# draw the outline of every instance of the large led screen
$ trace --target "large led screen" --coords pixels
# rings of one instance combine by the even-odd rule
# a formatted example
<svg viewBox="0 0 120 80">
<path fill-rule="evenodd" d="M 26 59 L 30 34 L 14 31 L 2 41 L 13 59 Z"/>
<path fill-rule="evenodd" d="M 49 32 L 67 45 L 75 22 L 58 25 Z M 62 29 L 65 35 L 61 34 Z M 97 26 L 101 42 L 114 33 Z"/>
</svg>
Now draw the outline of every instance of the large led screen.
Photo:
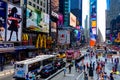
<svg viewBox="0 0 120 80">
<path fill-rule="evenodd" d="M 31 6 L 27 5 L 27 11 L 26 15 L 27 19 L 27 29 L 34 31 L 43 32 L 49 33 L 49 15 L 40 11 L 41 10 L 36 9 Z"/>
<path fill-rule="evenodd" d="M 96 27 L 97 25 L 96 21 L 92 21 L 91 23 L 92 27 Z"/>
<path fill-rule="evenodd" d="M 6 22 L 6 14 L 7 4 L 5 2 L 1 1 L 0 2 L 0 41 L 4 41 L 5 39 L 5 34 Z"/>
<path fill-rule="evenodd" d="M 7 18 L 7 33 L 6 38 L 7 36 L 7 41 L 21 41 L 21 35 L 22 25 L 21 27 L 22 21 L 22 13 L 21 15 L 22 11 L 21 8 L 15 6 L 10 4 L 8 4 L 8 10 L 7 8 L 8 13 Z"/>
<path fill-rule="evenodd" d="M 70 26 L 75 27 L 76 27 L 76 16 L 71 13 L 70 14 Z"/>
</svg>

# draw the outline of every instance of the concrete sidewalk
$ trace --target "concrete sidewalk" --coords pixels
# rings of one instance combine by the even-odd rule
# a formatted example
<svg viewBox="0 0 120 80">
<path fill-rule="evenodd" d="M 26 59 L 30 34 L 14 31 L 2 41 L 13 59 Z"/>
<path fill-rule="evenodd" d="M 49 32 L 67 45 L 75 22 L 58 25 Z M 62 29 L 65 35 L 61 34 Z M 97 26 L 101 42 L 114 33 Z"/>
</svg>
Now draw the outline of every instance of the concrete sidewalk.
<svg viewBox="0 0 120 80">
<path fill-rule="evenodd" d="M 82 72 L 78 72 L 75 70 L 75 66 L 74 66 L 71 68 L 71 73 L 69 73 L 69 69 L 67 68 L 67 70 L 66 70 L 66 75 L 64 76 L 64 71 L 61 72 L 61 73 L 54 77 L 54 78 L 52 78 L 52 80 L 77 80 L 76 78 L 79 77 L 78 80 L 84 80 L 84 79 L 82 79 L 84 77 L 80 75 Z M 80 75 L 80 76 L 79 75 Z"/>
<path fill-rule="evenodd" d="M 0 71 L 0 78 L 5 76 L 8 75 L 15 73 L 14 72 L 14 66 L 12 65 L 6 65 L 5 67 L 4 65 L 4 70 L 2 71 Z"/>
</svg>

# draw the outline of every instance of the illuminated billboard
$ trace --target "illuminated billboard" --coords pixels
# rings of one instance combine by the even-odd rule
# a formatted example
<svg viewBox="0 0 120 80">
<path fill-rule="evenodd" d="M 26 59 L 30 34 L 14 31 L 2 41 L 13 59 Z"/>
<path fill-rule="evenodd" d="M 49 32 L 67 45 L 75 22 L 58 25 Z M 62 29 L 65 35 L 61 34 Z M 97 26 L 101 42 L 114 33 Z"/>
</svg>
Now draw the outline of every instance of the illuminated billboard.
<svg viewBox="0 0 120 80">
<path fill-rule="evenodd" d="M 40 32 L 44 32 L 49 33 L 49 15 L 43 12 L 41 12 L 41 20 L 39 24 L 40 27 L 42 31 Z"/>
<path fill-rule="evenodd" d="M 75 27 L 76 27 L 76 16 L 71 13 L 70 14 L 70 26 Z"/>
<path fill-rule="evenodd" d="M 27 5 L 27 11 L 26 15 L 27 19 L 27 24 L 26 28 L 32 31 L 42 32 L 49 33 L 49 15 L 40 11 L 41 10 L 36 9 L 31 6 Z"/>
<path fill-rule="evenodd" d="M 57 32 L 57 24 L 55 22 L 51 22 L 51 32 Z"/>
<path fill-rule="evenodd" d="M 92 21 L 91 23 L 92 27 L 96 27 L 97 25 L 96 21 Z"/>
<path fill-rule="evenodd" d="M 5 41 L 5 35 L 6 23 L 6 14 L 7 4 L 5 2 L 1 1 L 0 2 L 0 41 Z"/>
<path fill-rule="evenodd" d="M 22 25 L 21 27 L 22 23 L 22 13 L 21 15 L 22 11 L 21 8 L 15 6 L 10 4 L 8 4 L 8 10 L 7 8 L 8 13 L 7 18 L 7 36 L 6 34 L 7 39 L 6 37 L 7 41 L 21 41 L 21 35 Z"/>
<path fill-rule="evenodd" d="M 58 14 L 59 10 L 59 0 L 51 0 L 51 11 L 57 12 Z"/>
<path fill-rule="evenodd" d="M 92 32 L 95 36 L 97 32 L 96 31 L 97 29 L 96 28 L 92 28 Z"/>
</svg>

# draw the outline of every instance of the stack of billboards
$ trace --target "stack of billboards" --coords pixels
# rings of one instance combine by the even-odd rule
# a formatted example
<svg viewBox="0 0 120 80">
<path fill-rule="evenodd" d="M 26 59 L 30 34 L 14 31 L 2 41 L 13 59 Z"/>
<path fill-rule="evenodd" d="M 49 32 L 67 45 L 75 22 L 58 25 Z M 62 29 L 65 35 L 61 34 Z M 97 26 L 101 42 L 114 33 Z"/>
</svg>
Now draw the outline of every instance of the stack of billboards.
<svg viewBox="0 0 120 80">
<path fill-rule="evenodd" d="M 96 10 L 97 6 L 97 0 L 90 0 L 90 46 L 94 46 L 96 41 L 96 37 L 97 31 L 96 33 L 97 29 L 97 8 Z"/>
</svg>

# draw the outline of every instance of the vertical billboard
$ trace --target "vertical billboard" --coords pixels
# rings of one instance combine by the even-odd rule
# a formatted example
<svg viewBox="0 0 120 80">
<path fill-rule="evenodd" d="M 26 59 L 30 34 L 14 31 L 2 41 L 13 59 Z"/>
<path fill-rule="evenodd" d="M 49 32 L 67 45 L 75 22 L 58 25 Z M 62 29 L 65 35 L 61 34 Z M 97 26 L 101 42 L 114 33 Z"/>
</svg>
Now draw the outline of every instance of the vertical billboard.
<svg viewBox="0 0 120 80">
<path fill-rule="evenodd" d="M 57 24 L 55 22 L 51 21 L 51 32 L 57 32 Z"/>
<path fill-rule="evenodd" d="M 43 12 L 41 12 L 41 20 L 39 24 L 42 31 L 41 32 L 49 33 L 49 15 Z"/>
<path fill-rule="evenodd" d="M 0 2 L 0 41 L 5 41 L 5 35 L 6 23 L 6 14 L 7 4 L 5 2 L 1 1 Z"/>
<path fill-rule="evenodd" d="M 75 27 L 76 27 L 76 16 L 71 13 L 70 14 L 70 26 Z"/>
<path fill-rule="evenodd" d="M 97 34 L 96 30 L 97 32 L 97 0 L 90 0 L 90 20 L 91 24 L 90 22 L 91 25 L 90 26 L 94 29 L 92 29 L 95 35 Z M 96 32 L 96 33 L 95 34 L 95 32 Z"/>
<path fill-rule="evenodd" d="M 26 18 L 27 22 L 26 20 L 27 24 L 26 28 L 29 30 L 33 31 L 42 32 L 49 33 L 49 15 L 40 11 L 41 10 L 36 9 L 31 6 L 27 5 L 27 11 L 26 15 L 27 19 Z"/>
<path fill-rule="evenodd" d="M 59 10 L 59 0 L 51 0 L 51 11 L 57 12 L 58 14 Z"/>
<path fill-rule="evenodd" d="M 96 41 L 96 37 L 97 33 L 96 30 L 97 32 L 97 0 L 90 0 L 90 45 L 91 47 L 95 45 Z"/>
<path fill-rule="evenodd" d="M 70 31 L 64 30 L 58 30 L 58 44 L 62 45 L 66 44 L 70 44 Z"/>
<path fill-rule="evenodd" d="M 7 19 L 7 33 L 6 37 L 7 41 L 21 41 L 21 36 L 22 32 L 21 34 L 22 27 L 21 24 L 22 26 L 22 13 L 21 15 L 22 11 L 21 8 L 15 6 L 10 4 L 8 4 L 8 7 L 7 12 L 8 10 Z"/>
<path fill-rule="evenodd" d="M 6 0 L 16 5 L 20 6 L 20 0 Z M 21 1 L 22 1 L 23 0 L 21 0 Z"/>
</svg>

